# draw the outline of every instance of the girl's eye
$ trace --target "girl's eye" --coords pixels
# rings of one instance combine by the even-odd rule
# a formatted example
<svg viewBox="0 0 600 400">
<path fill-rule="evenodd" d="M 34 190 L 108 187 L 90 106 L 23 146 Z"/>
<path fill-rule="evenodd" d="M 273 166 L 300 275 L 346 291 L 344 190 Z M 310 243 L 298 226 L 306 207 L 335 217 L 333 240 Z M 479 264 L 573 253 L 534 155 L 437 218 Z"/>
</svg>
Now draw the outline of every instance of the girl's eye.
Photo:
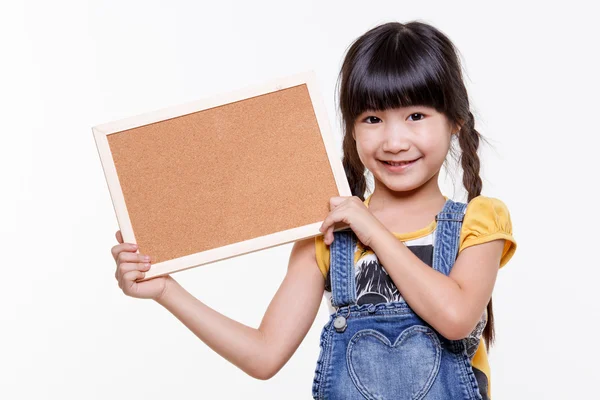
<svg viewBox="0 0 600 400">
<path fill-rule="evenodd" d="M 379 122 L 377 121 L 381 121 L 378 117 L 372 116 L 367 116 L 363 121 L 368 123 L 369 124 L 373 124 Z M 410 114 L 409 118 L 412 117 L 417 116 L 417 119 L 411 119 L 414 121 L 419 121 L 423 119 L 425 115 L 421 113 L 412 113 L 414 114 Z"/>
<path fill-rule="evenodd" d="M 422 117 L 420 118 L 418 118 L 417 121 L 423 119 L 424 115 L 420 113 L 414 113 L 409 116 L 411 117 L 417 115 Z"/>
<path fill-rule="evenodd" d="M 377 120 L 381 120 L 380 119 L 374 116 L 370 116 L 366 117 L 364 121 L 369 121 L 370 118 L 373 118 Z M 372 123 L 370 122 L 366 122 L 370 124 Z"/>
</svg>

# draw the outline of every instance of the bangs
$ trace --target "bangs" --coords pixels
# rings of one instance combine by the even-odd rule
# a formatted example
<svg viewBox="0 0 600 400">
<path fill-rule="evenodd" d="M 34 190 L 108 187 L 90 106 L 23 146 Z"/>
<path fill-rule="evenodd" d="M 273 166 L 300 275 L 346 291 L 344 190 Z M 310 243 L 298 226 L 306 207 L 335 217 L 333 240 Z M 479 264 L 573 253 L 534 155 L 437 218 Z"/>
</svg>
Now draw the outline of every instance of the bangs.
<svg viewBox="0 0 600 400">
<path fill-rule="evenodd" d="M 424 106 L 431 107 L 440 112 L 445 111 L 444 80 L 448 84 L 443 68 L 439 63 L 440 56 L 435 54 L 436 48 L 424 48 L 422 43 L 407 35 L 400 38 L 396 35 L 392 35 L 384 39 L 376 39 L 377 46 L 366 46 L 357 53 L 351 73 L 346 80 L 346 109 L 353 120 L 366 110 L 381 111 L 392 108 L 412 106 Z"/>
</svg>

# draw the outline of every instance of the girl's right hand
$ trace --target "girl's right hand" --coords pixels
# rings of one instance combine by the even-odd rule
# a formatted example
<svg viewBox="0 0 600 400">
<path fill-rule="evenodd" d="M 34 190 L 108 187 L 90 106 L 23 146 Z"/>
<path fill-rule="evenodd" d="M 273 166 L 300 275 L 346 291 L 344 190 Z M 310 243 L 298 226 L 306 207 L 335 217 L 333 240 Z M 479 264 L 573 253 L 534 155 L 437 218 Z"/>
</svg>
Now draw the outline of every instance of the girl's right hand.
<svg viewBox="0 0 600 400">
<path fill-rule="evenodd" d="M 145 271 L 149 271 L 151 261 L 149 257 L 146 259 L 144 255 L 136 253 L 138 247 L 134 244 L 128 243 L 123 243 L 123 240 L 120 229 L 116 233 L 116 238 L 119 244 L 110 249 L 117 266 L 115 274 L 115 278 L 119 284 L 119 288 L 128 296 L 137 298 L 158 300 L 164 294 L 167 285 L 167 281 L 172 279 L 169 275 L 153 278 L 143 282 L 136 282 L 136 279 L 142 279 L 145 275 Z"/>
</svg>

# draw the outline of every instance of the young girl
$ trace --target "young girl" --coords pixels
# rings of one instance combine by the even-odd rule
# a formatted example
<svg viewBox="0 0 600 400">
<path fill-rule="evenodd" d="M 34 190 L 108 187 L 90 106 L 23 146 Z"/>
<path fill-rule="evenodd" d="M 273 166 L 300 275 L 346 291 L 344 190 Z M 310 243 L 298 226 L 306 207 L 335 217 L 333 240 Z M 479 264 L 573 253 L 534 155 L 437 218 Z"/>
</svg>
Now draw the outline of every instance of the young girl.
<svg viewBox="0 0 600 400">
<path fill-rule="evenodd" d="M 332 314 L 322 330 L 319 356 L 312 389 L 314 399 L 490 399 L 490 372 L 486 354 L 494 338 L 491 296 L 499 268 L 507 263 L 516 250 L 509 213 L 503 201 L 481 195 L 480 163 L 477 152 L 480 139 L 470 107 L 456 51 L 450 40 L 435 27 L 416 21 L 404 24 L 395 22 L 379 25 L 358 38 L 348 50 L 341 71 L 340 106 L 345 126 L 343 164 L 354 196 L 330 198 L 330 214 L 324 219 L 319 236 L 294 243 L 286 275 L 257 330 L 222 315 L 195 298 L 168 275 L 137 283 L 149 268 L 149 258 L 136 253 L 136 245 L 124 243 L 119 231 L 112 253 L 118 265 L 115 276 L 125 294 L 140 298 L 152 298 L 165 307 L 212 349 L 256 379 L 268 379 L 276 374 L 296 351 L 314 320 L 324 293 Z M 468 193 L 468 204 L 453 201 L 442 194 L 438 184 L 439 169 L 458 146 L 464 185 Z M 374 177 L 374 191 L 365 199 L 367 169 Z"/>
</svg>

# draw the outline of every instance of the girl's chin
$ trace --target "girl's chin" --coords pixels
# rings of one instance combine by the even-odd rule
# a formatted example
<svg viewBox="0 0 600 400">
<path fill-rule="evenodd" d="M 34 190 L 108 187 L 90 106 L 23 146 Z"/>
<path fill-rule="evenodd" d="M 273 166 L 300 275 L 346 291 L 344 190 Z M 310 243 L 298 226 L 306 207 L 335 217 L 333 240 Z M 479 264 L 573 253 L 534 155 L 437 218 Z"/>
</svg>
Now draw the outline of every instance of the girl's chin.
<svg viewBox="0 0 600 400">
<path fill-rule="evenodd" d="M 392 176 L 384 175 L 376 175 L 375 178 L 380 183 L 384 185 L 391 190 L 399 192 L 409 191 L 417 188 L 421 186 L 423 183 L 413 177 L 399 176 L 396 177 Z"/>
</svg>

